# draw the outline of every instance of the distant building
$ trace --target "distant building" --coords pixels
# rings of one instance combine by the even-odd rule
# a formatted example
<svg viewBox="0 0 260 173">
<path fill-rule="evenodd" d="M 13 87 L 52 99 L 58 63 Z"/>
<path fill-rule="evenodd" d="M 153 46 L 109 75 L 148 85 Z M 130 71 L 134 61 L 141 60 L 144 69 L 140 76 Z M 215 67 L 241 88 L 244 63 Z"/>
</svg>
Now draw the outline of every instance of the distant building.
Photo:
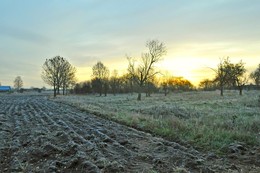
<svg viewBox="0 0 260 173">
<path fill-rule="evenodd" d="M 11 91 L 11 87 L 9 86 L 0 86 L 0 92 L 10 92 Z"/>
</svg>

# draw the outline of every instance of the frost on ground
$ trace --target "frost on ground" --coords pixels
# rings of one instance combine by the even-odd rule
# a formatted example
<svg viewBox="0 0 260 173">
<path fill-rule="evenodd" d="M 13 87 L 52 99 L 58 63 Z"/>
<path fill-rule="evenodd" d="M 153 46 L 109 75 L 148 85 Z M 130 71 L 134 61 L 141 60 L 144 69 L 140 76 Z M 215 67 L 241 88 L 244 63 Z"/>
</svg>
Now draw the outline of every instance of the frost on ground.
<svg viewBox="0 0 260 173">
<path fill-rule="evenodd" d="M 215 172 L 238 172 L 242 170 L 237 166 L 213 155 L 204 155 L 190 147 L 185 147 L 177 143 L 154 137 L 149 134 L 100 118 L 70 106 L 48 100 L 46 96 L 14 95 L 1 95 L 0 106 L 0 172 L 94 172 L 145 172 Z M 246 172 L 251 171 L 248 168 Z"/>
</svg>

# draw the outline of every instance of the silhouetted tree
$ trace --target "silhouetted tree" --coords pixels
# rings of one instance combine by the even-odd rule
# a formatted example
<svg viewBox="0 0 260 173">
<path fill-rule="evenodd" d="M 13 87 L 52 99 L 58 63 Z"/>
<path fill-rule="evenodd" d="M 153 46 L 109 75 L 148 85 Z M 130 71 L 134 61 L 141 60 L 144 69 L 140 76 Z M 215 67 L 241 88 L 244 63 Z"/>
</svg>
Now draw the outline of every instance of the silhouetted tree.
<svg viewBox="0 0 260 173">
<path fill-rule="evenodd" d="M 140 61 L 137 68 L 135 65 L 135 61 L 130 57 L 127 57 L 129 63 L 128 67 L 128 71 L 132 79 L 137 83 L 139 87 L 138 96 L 137 100 L 141 100 L 141 93 L 146 82 L 150 80 L 152 78 L 158 73 L 155 69 L 154 65 L 162 59 L 162 55 L 163 57 L 166 53 L 166 48 L 164 44 L 165 43 L 160 42 L 157 40 L 153 40 L 151 41 L 147 41 L 146 46 L 148 48 L 148 52 L 147 53 L 143 53 Z"/>
<path fill-rule="evenodd" d="M 129 93 L 133 94 L 134 90 L 134 82 L 132 78 L 129 74 L 125 74 L 121 76 L 120 76 L 118 80 L 119 80 L 119 92 L 124 93 Z"/>
<path fill-rule="evenodd" d="M 169 89 L 171 89 L 173 91 L 189 91 L 194 89 L 194 87 L 190 81 L 182 77 L 177 77 L 171 76 L 173 77 L 170 77 L 168 81 Z"/>
<path fill-rule="evenodd" d="M 109 88 L 109 82 L 108 78 L 104 78 L 106 79 L 102 80 L 103 86 L 103 91 L 105 96 L 107 96 L 107 94 L 109 90 L 110 86 Z"/>
<path fill-rule="evenodd" d="M 100 79 L 96 77 L 97 78 L 93 78 L 91 81 L 92 88 L 95 93 L 99 93 L 100 97 L 102 94 L 102 83 L 101 79 Z"/>
<path fill-rule="evenodd" d="M 64 91 L 71 83 L 72 85 L 75 81 L 75 74 L 76 70 L 67 60 L 60 56 L 55 56 L 55 57 L 50 59 L 46 59 L 45 63 L 43 65 L 42 70 L 42 74 L 41 76 L 44 82 L 51 86 L 53 86 L 54 90 L 54 96 L 55 98 L 58 92 L 59 95 L 59 91 L 62 86 L 63 90 Z"/>
<path fill-rule="evenodd" d="M 230 82 L 230 73 L 231 73 L 229 57 L 228 57 L 225 59 L 221 60 L 219 64 L 218 63 L 218 68 L 215 70 L 216 69 L 211 69 L 214 70 L 216 74 L 214 81 L 215 82 L 217 83 L 220 88 L 220 95 L 223 96 L 224 86 L 228 83 Z"/>
<path fill-rule="evenodd" d="M 218 69 L 213 71 L 217 72 L 216 73 L 216 76 L 214 81 L 217 82 L 220 88 L 221 92 L 221 96 L 223 96 L 223 91 L 225 86 L 232 87 L 238 87 L 240 95 L 242 95 L 242 91 L 244 86 L 247 81 L 247 80 L 244 74 L 245 74 L 246 70 L 244 66 L 244 64 L 241 60 L 239 63 L 235 64 L 231 63 L 229 59 L 229 57 L 225 58 L 227 59 L 222 60 L 218 66 Z"/>
<path fill-rule="evenodd" d="M 77 94 L 81 94 L 81 89 L 82 89 L 79 83 L 76 83 L 75 87 L 74 85 L 74 92 Z"/>
<path fill-rule="evenodd" d="M 77 83 L 75 84 L 74 89 L 74 93 L 79 94 L 84 94 L 88 93 L 88 94 L 92 92 L 91 82 L 89 81 L 83 81 L 85 82 Z"/>
<path fill-rule="evenodd" d="M 107 84 L 108 86 L 109 71 L 107 67 L 101 62 L 96 62 L 98 63 L 94 65 L 92 69 L 93 73 L 92 76 L 93 76 L 92 83 L 93 81 L 92 85 L 93 89 L 99 93 L 101 97 L 102 93 L 103 89 L 106 97 L 107 90 L 108 88 Z"/>
<path fill-rule="evenodd" d="M 163 81 L 161 84 L 161 86 L 164 92 L 164 94 L 166 97 L 169 92 L 169 86 L 167 81 Z"/>
<path fill-rule="evenodd" d="M 260 63 L 255 71 L 254 71 L 250 74 L 250 78 L 254 80 L 255 85 L 259 88 L 260 88 L 259 85 L 260 87 Z"/>
<path fill-rule="evenodd" d="M 246 70 L 244 66 L 244 64 L 241 60 L 239 63 L 235 64 L 230 64 L 231 68 L 230 67 L 231 71 L 231 80 L 234 82 L 230 82 L 235 84 L 239 90 L 239 94 L 242 95 L 242 91 L 244 87 L 248 80 L 248 78 L 245 74 Z"/>
<path fill-rule="evenodd" d="M 152 81 L 147 81 L 145 84 L 145 89 L 146 97 L 150 97 L 151 95 L 151 93 L 153 93 L 157 91 L 157 88 L 154 82 L 155 81 L 150 80 Z"/>
<path fill-rule="evenodd" d="M 67 91 L 68 87 L 73 87 L 71 86 L 75 85 L 76 81 L 75 72 L 76 74 L 76 68 L 72 66 L 69 62 L 65 60 L 63 64 L 62 65 L 61 81 L 61 85 L 63 90 L 63 95 L 65 95 L 65 91 Z"/>
<path fill-rule="evenodd" d="M 23 82 L 21 76 L 17 76 L 14 81 L 14 88 L 18 91 L 20 91 L 23 86 Z"/>
<path fill-rule="evenodd" d="M 164 72 L 163 76 L 159 79 L 160 81 L 160 86 L 163 91 L 165 96 L 167 96 L 167 95 L 169 92 L 170 79 L 171 77 L 170 73 L 167 71 L 165 72 Z"/>
<path fill-rule="evenodd" d="M 217 88 L 216 82 L 212 81 L 214 80 L 205 79 L 203 80 L 199 83 L 199 88 L 204 89 L 202 90 L 208 91 L 213 90 Z"/>
<path fill-rule="evenodd" d="M 91 93 L 92 92 L 91 83 L 90 81 L 85 81 L 84 83 L 83 81 L 82 88 L 82 93 Z"/>
<path fill-rule="evenodd" d="M 114 70 L 112 73 L 111 77 L 110 78 L 110 84 L 113 95 L 114 95 L 119 92 L 120 84 L 120 80 L 119 79 L 117 70 Z"/>
</svg>

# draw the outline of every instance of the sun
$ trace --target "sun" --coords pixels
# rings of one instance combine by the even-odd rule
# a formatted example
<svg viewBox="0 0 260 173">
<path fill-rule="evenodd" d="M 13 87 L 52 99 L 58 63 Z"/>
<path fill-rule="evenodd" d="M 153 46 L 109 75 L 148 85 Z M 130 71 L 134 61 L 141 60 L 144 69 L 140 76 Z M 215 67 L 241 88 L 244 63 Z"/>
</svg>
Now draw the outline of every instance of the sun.
<svg viewBox="0 0 260 173">
<path fill-rule="evenodd" d="M 159 69 L 163 69 L 161 70 L 166 71 L 169 73 L 173 76 L 184 77 L 184 78 L 192 80 L 192 71 L 197 68 L 196 64 L 192 63 L 188 63 L 190 62 L 186 60 L 188 59 L 172 58 L 165 58 L 163 61 L 158 64 Z"/>
</svg>

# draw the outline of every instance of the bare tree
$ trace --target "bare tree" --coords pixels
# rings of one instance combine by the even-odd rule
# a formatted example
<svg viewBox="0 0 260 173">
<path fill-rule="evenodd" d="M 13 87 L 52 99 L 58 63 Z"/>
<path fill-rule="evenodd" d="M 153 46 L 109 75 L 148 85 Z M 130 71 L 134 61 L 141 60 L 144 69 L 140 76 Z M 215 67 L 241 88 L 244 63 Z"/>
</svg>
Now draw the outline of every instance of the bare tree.
<svg viewBox="0 0 260 173">
<path fill-rule="evenodd" d="M 109 84 L 108 86 L 109 71 L 107 67 L 101 62 L 99 61 L 100 62 L 96 62 L 98 63 L 94 65 L 92 69 L 93 73 L 92 75 L 93 77 L 92 81 L 94 82 L 96 90 L 97 91 L 99 92 L 100 96 L 102 95 L 102 91 L 104 91 L 105 96 L 106 96 L 108 88 Z"/>
<path fill-rule="evenodd" d="M 243 75 L 237 77 L 236 79 L 236 83 L 239 90 L 239 95 L 242 95 L 242 90 L 243 90 L 245 85 L 247 84 L 249 77 L 247 75 L 243 74 Z"/>
<path fill-rule="evenodd" d="M 20 91 L 23 86 L 23 82 L 21 76 L 17 76 L 14 81 L 14 88 L 18 91 Z"/>
<path fill-rule="evenodd" d="M 55 56 L 55 57 L 50 59 L 46 59 L 45 63 L 43 65 L 42 70 L 42 74 L 41 76 L 45 83 L 46 83 L 54 88 L 54 98 L 58 94 L 61 87 L 63 87 L 63 89 L 64 91 L 66 87 L 73 82 L 74 82 L 75 77 L 75 73 L 76 69 L 73 67 L 71 65 L 67 60 L 60 56 Z"/>
<path fill-rule="evenodd" d="M 254 80 L 254 82 L 259 89 L 260 83 L 260 64 L 259 64 L 257 69 L 250 74 L 250 78 Z"/>
<path fill-rule="evenodd" d="M 214 81 L 215 82 L 217 83 L 220 88 L 220 95 L 223 96 L 224 89 L 225 85 L 231 80 L 229 80 L 230 76 L 230 62 L 229 57 L 226 58 L 221 60 L 219 64 L 218 63 L 218 68 L 216 70 L 214 69 L 211 70 L 215 71 L 216 75 Z"/>
<path fill-rule="evenodd" d="M 216 72 L 216 76 L 214 80 L 216 82 L 217 82 L 220 88 L 221 92 L 221 96 L 223 96 L 223 91 L 225 86 L 234 87 L 238 87 L 240 95 L 242 95 L 242 92 L 243 88 L 247 81 L 247 79 L 244 74 L 245 74 L 246 70 L 244 66 L 244 64 L 241 60 L 239 63 L 235 64 L 231 63 L 229 59 L 229 57 L 225 58 L 227 59 L 222 60 L 218 66 L 218 69 L 216 70 L 212 69 Z"/>
<path fill-rule="evenodd" d="M 54 92 L 54 97 L 56 97 L 58 88 L 59 88 L 59 83 L 61 79 L 60 78 L 62 63 L 63 65 L 64 60 L 63 58 L 59 56 L 55 56 L 54 58 L 50 59 L 46 59 L 45 63 L 43 65 L 42 74 L 41 76 L 45 83 L 46 83 L 51 86 L 53 86 Z"/>
<path fill-rule="evenodd" d="M 76 68 L 71 65 L 68 61 L 64 61 L 62 68 L 61 81 L 61 82 L 63 93 L 64 96 L 67 92 L 68 87 L 73 87 L 76 83 L 76 79 L 75 75 L 76 71 Z"/>
<path fill-rule="evenodd" d="M 241 60 L 239 63 L 235 64 L 230 64 L 231 69 L 230 67 L 231 73 L 230 71 L 231 77 L 231 83 L 235 83 L 233 84 L 238 87 L 239 91 L 239 94 L 242 95 L 242 91 L 245 85 L 248 81 L 248 77 L 245 75 L 246 71 L 245 66 L 244 68 L 244 64 Z"/>
<path fill-rule="evenodd" d="M 143 53 L 140 62 L 138 63 L 138 67 L 135 66 L 135 61 L 132 57 L 127 57 L 129 63 L 128 67 L 128 71 L 132 79 L 138 84 L 139 88 L 138 96 L 137 100 L 141 100 L 141 93 L 144 86 L 146 82 L 153 78 L 158 72 L 155 70 L 155 66 L 154 65 L 162 59 L 162 58 L 166 53 L 166 48 L 164 44 L 165 43 L 160 42 L 157 40 L 153 40 L 151 41 L 147 41 L 146 46 L 148 48 L 148 52 L 147 53 Z"/>
</svg>

